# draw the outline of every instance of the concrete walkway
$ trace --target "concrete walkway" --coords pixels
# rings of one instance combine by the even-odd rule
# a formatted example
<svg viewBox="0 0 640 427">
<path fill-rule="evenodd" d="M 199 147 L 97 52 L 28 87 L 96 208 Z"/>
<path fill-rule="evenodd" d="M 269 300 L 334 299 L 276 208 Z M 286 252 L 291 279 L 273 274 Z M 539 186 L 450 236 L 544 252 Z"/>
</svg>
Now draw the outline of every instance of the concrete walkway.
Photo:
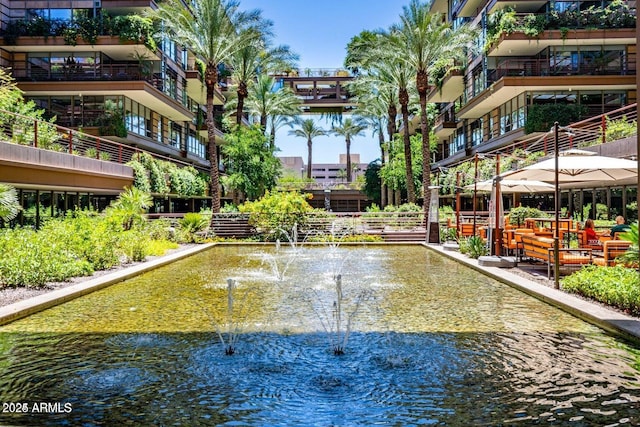
<svg viewBox="0 0 640 427">
<path fill-rule="evenodd" d="M 530 280 L 509 271 L 512 269 L 489 266 L 480 266 L 478 261 L 456 251 L 444 250 L 442 245 L 422 244 L 430 249 L 479 271 L 486 275 L 557 307 L 601 328 L 611 333 L 636 342 L 640 344 L 640 318 L 632 317 L 585 300 L 571 294 Z"/>
<path fill-rule="evenodd" d="M 206 250 L 215 244 L 203 244 L 172 253 L 131 267 L 122 269 L 84 282 L 59 289 L 5 306 L 0 308 L 0 325 L 6 324 L 32 314 L 63 303 L 81 296 L 120 282 L 194 254 Z"/>
</svg>

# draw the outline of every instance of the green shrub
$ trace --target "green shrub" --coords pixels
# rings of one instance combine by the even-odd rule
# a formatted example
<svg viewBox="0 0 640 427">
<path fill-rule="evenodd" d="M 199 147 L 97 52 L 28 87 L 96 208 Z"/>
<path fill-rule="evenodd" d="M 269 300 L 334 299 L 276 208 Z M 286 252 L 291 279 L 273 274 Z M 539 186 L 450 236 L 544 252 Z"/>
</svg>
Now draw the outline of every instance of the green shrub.
<svg viewBox="0 0 640 427">
<path fill-rule="evenodd" d="M 638 270 L 621 266 L 609 267 L 603 267 L 590 265 L 583 268 L 581 270 L 566 277 L 561 282 L 562 288 L 567 291 L 577 293 L 616 307 L 626 311 L 631 314 L 636 316 L 640 315 L 640 283 L 638 280 Z"/>
<path fill-rule="evenodd" d="M 148 256 L 160 256 L 164 254 L 167 250 L 171 249 L 175 249 L 179 247 L 178 243 L 168 240 L 149 240 L 147 245 L 147 249 L 146 251 Z"/>
<path fill-rule="evenodd" d="M 445 227 L 447 226 L 443 227 L 440 227 L 440 238 L 441 242 L 454 241 L 458 241 L 457 231 L 455 228 Z"/>
<path fill-rule="evenodd" d="M 179 222 L 181 235 L 184 241 L 191 242 L 196 242 L 198 239 L 197 233 L 202 231 L 206 229 L 209 224 L 208 218 L 204 215 L 200 213 L 186 213 L 183 218 Z"/>
<path fill-rule="evenodd" d="M 48 239 L 33 230 L 17 228 L 19 229 L 8 229 L 0 231 L 0 251 L 3 255 L 0 259 L 0 286 L 17 286 L 40 287 L 48 282 L 57 281 L 65 281 L 72 277 L 88 275 L 93 273 L 91 266 L 86 260 L 80 258 L 66 247 L 64 242 Z"/>
<path fill-rule="evenodd" d="M 170 219 L 166 218 L 160 218 L 156 219 L 147 221 L 145 225 L 145 229 L 151 240 L 167 240 L 174 241 L 175 237 L 175 231 L 173 227 Z"/>
<path fill-rule="evenodd" d="M 488 251 L 485 243 L 480 236 L 471 236 L 465 239 L 460 244 L 461 252 L 464 245 L 464 251 L 463 253 L 467 254 L 471 258 L 476 259 L 482 256 L 487 255 Z"/>
<path fill-rule="evenodd" d="M 284 238 L 284 231 L 290 231 L 295 225 L 302 226 L 306 223 L 306 214 L 313 210 L 306 200 L 312 196 L 306 194 L 302 194 L 295 192 L 268 192 L 259 200 L 252 202 L 247 202 L 239 207 L 239 211 L 243 213 L 250 213 L 250 223 L 256 227 L 259 231 L 270 239 L 277 239 Z"/>
<path fill-rule="evenodd" d="M 148 249 L 150 240 L 147 235 L 139 230 L 128 230 L 121 233 L 118 240 L 118 249 L 124 258 L 123 262 L 137 262 L 144 261 L 148 253 Z"/>
</svg>

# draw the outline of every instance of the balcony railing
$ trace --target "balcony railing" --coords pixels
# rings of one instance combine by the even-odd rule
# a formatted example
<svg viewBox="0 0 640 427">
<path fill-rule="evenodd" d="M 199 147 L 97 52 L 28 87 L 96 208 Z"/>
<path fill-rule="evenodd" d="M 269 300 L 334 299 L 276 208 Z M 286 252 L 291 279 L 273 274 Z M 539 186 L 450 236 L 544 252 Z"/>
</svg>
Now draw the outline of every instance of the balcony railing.
<svg viewBox="0 0 640 427">
<path fill-rule="evenodd" d="M 170 84 L 169 80 L 163 79 L 161 73 L 149 73 L 145 66 L 124 62 L 104 64 L 76 64 L 69 66 L 50 65 L 48 69 L 30 64 L 14 64 L 13 74 L 17 81 L 51 82 L 58 81 L 144 81 L 179 103 L 183 102 L 182 90 L 178 89 L 177 77 L 175 84 Z"/>
<path fill-rule="evenodd" d="M 489 71 L 488 76 L 488 84 L 495 82 L 504 77 L 511 76 L 553 76 L 576 75 L 636 75 L 636 62 L 635 54 L 631 54 L 619 61 L 611 61 L 607 63 L 598 64 L 587 61 L 581 63 L 575 64 L 568 60 L 564 61 L 558 61 L 558 64 L 553 64 L 547 59 L 542 60 L 536 59 L 509 59 L 500 62 L 497 68 Z"/>
<path fill-rule="evenodd" d="M 27 146 L 75 155 L 87 157 L 124 164 L 135 158 L 139 154 L 146 153 L 155 158 L 171 162 L 183 166 L 192 166 L 203 171 L 209 171 L 197 165 L 147 151 L 135 147 L 92 135 L 76 130 L 64 127 L 44 121 L 6 111 L 0 109 L 0 140 Z"/>
<path fill-rule="evenodd" d="M 590 146 L 599 143 L 614 142 L 606 140 L 606 131 L 608 124 L 612 121 L 618 121 L 631 124 L 637 121 L 637 104 L 635 103 L 618 109 L 580 121 L 572 123 L 565 128 L 571 128 L 572 132 L 560 132 L 558 136 L 559 140 L 559 149 L 564 150 Z M 512 146 L 506 148 L 521 148 L 530 151 L 536 152 L 541 151 L 546 154 L 553 151 L 554 142 L 553 137 L 550 132 L 549 135 L 541 137 L 537 134 L 526 140 L 520 140 Z M 499 149 L 505 150 L 505 146 Z"/>
</svg>

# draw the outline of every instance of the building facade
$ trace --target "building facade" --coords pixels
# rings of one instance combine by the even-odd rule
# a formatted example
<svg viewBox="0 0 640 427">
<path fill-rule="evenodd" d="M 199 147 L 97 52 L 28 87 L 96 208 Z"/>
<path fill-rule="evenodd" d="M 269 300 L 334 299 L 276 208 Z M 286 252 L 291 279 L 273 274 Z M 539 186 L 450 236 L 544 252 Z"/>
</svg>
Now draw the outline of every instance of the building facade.
<svg viewBox="0 0 640 427">
<path fill-rule="evenodd" d="M 206 93 L 201 74 L 188 50 L 172 41 L 155 22 L 145 17 L 146 12 L 158 8 L 153 0 L 31 1 L 3 0 L 0 5 L 0 66 L 10 71 L 27 100 L 33 100 L 47 118 L 55 117 L 57 126 L 77 130 L 137 150 L 141 150 L 181 166 L 192 166 L 204 174 L 209 174 L 210 161 L 208 157 L 206 128 L 204 124 Z M 25 200 L 46 198 L 52 207 L 71 193 L 77 198 L 99 194 L 108 197 L 104 203 L 82 203 L 100 207 L 107 203 L 109 195 L 116 196 L 120 190 L 104 186 L 101 181 L 81 180 L 72 185 L 65 181 L 47 180 L 36 164 L 34 172 L 28 174 L 32 179 L 21 182 L 18 175 L 14 174 L 12 184 L 25 193 Z M 224 99 L 223 94 L 217 90 L 213 105 L 221 112 Z M 43 176 L 42 183 L 33 182 L 33 176 Z M 73 147 L 82 157 L 84 153 L 77 145 Z M 94 168 L 96 177 L 100 175 L 100 168 Z M 222 132 L 215 135 L 222 143 Z M 41 167 L 51 169 L 51 163 Z M 20 159 L 6 159 L 15 162 Z"/>
<path fill-rule="evenodd" d="M 434 167 L 455 164 L 477 152 L 489 152 L 515 146 L 535 133 L 547 132 L 556 120 L 570 123 L 616 110 L 636 102 L 636 18 L 635 1 L 534 1 L 512 2 L 497 0 L 435 0 L 432 5 L 433 12 L 442 12 L 454 27 L 467 23 L 479 29 L 476 51 L 470 55 L 462 71 L 453 71 L 439 77 L 437 86 L 427 100 L 438 104 L 439 112 L 435 127 L 439 142 Z"/>
</svg>

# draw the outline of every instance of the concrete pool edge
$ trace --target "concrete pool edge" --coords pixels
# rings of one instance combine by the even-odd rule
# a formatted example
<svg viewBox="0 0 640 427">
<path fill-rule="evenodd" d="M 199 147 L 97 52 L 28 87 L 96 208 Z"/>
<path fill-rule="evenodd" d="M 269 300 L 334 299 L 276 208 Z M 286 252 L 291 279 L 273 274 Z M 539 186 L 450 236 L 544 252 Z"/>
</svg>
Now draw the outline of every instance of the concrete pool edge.
<svg viewBox="0 0 640 427">
<path fill-rule="evenodd" d="M 0 308 L 0 325 L 4 325 L 79 297 L 134 277 L 146 272 L 206 250 L 216 245 L 215 243 L 209 243 L 188 248 L 148 261 L 79 283 L 10 304 Z"/>
<path fill-rule="evenodd" d="M 422 243 L 423 246 L 438 253 L 463 264 L 492 278 L 559 308 L 577 317 L 625 339 L 640 343 L 640 319 L 628 316 L 595 303 L 583 299 L 563 291 L 543 285 L 514 274 L 503 268 L 498 267 L 480 266 L 478 261 L 456 251 L 445 251 L 441 245 L 437 245 Z"/>
</svg>

